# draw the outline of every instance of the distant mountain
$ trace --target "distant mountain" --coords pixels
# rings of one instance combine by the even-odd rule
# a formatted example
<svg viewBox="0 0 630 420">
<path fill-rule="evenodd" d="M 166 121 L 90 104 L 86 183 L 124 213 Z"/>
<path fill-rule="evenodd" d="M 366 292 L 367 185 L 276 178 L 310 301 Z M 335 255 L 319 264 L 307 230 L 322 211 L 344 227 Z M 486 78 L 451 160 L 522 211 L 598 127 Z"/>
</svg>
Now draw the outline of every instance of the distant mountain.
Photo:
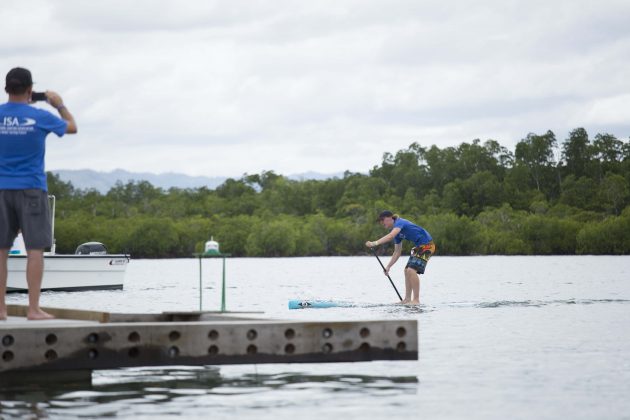
<svg viewBox="0 0 630 420">
<path fill-rule="evenodd" d="M 168 189 L 172 187 L 181 188 L 197 188 L 205 186 L 210 189 L 214 189 L 225 181 L 229 177 L 216 177 L 194 176 L 170 172 L 158 174 L 139 172 L 130 172 L 125 170 L 119 169 L 109 172 L 101 172 L 87 169 L 81 170 L 62 170 L 50 171 L 56 174 L 65 182 L 71 182 L 74 187 L 80 189 L 95 189 L 102 193 L 106 193 L 119 181 L 125 184 L 132 181 L 147 181 L 157 188 Z M 319 180 L 327 179 L 335 177 L 343 177 L 343 173 L 325 174 L 311 171 L 299 174 L 289 175 L 288 178 L 298 180 L 314 179 Z"/>
<path fill-rule="evenodd" d="M 289 175 L 288 174 L 288 178 L 294 180 L 322 180 L 334 178 L 341 178 L 345 177 L 343 172 L 324 174 L 318 172 L 310 171 L 302 173 Z"/>
<path fill-rule="evenodd" d="M 131 172 L 119 169 L 109 172 L 100 172 L 86 169 L 84 170 L 55 170 L 50 172 L 56 173 L 64 182 L 71 182 L 75 188 L 84 189 L 95 189 L 102 193 L 106 193 L 119 181 L 125 184 L 132 181 L 149 181 L 153 186 L 165 189 L 173 187 L 184 188 L 196 188 L 204 186 L 213 189 L 224 182 L 228 178 L 224 177 L 216 177 L 190 176 L 182 174 L 172 173 L 164 173 L 160 174 Z"/>
</svg>

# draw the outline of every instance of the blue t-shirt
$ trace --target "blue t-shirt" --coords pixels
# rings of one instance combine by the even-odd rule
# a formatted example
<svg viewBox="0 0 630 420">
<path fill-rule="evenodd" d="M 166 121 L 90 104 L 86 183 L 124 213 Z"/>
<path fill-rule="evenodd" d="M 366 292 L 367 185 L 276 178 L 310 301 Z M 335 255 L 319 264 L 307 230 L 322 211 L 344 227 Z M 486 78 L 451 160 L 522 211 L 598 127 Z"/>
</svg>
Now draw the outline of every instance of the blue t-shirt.
<svg viewBox="0 0 630 420">
<path fill-rule="evenodd" d="M 44 162 L 45 154 L 45 138 L 51 131 L 60 137 L 66 133 L 67 122 L 47 111 L 22 103 L 8 102 L 0 106 L 0 189 L 20 190 L 25 189 L 39 189 L 47 191 L 47 186 Z"/>
<path fill-rule="evenodd" d="M 394 243 L 397 244 L 401 243 L 404 239 L 411 241 L 416 246 L 428 243 L 433 240 L 432 239 L 431 235 L 423 228 L 414 224 L 407 220 L 400 218 L 395 219 L 393 227 L 401 229 L 394 239 Z"/>
</svg>

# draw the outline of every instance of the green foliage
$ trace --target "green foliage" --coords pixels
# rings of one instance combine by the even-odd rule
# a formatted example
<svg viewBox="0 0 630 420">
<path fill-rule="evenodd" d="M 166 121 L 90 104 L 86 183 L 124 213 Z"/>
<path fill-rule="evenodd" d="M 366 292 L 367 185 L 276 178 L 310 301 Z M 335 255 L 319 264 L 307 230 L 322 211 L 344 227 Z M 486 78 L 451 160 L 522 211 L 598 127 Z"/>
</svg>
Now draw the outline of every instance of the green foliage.
<svg viewBox="0 0 630 420">
<path fill-rule="evenodd" d="M 481 225 L 481 239 L 483 248 L 481 253 L 486 254 L 521 255 L 533 254 L 532 246 L 523 238 L 519 234 L 528 216 L 525 211 L 515 211 L 507 204 L 499 208 L 486 210 L 477 216 L 477 220 Z"/>
<path fill-rule="evenodd" d="M 535 254 L 571 254 L 575 252 L 576 236 L 580 227 L 579 223 L 571 220 L 559 219 L 546 216 L 536 215 L 531 215 L 525 219 L 523 224 L 519 231 L 519 235 L 524 241 L 532 246 L 532 252 Z"/>
<path fill-rule="evenodd" d="M 577 235 L 577 241 L 576 252 L 580 254 L 614 254 L 625 255 L 630 254 L 630 207 L 627 207 L 620 217 L 610 217 L 600 222 L 584 225 Z"/>
<path fill-rule="evenodd" d="M 231 217 L 218 217 L 214 218 L 214 222 L 207 238 L 212 235 L 220 244 L 220 248 L 222 252 L 229 253 L 235 256 L 243 256 L 247 255 L 245 249 L 248 237 L 252 230 L 256 228 L 261 222 L 260 218 L 256 216 L 242 215 Z"/>
<path fill-rule="evenodd" d="M 297 235 L 293 225 L 288 218 L 283 217 L 268 221 L 268 223 L 257 223 L 251 230 L 247 238 L 245 249 L 247 255 L 254 256 L 261 256 L 282 257 L 291 256 L 295 254 L 297 239 Z"/>
<path fill-rule="evenodd" d="M 480 254 L 482 250 L 480 230 L 480 224 L 466 216 L 458 216 L 452 213 L 447 214 L 432 216 L 426 218 L 423 226 L 430 232 L 437 244 L 439 254 L 444 255 L 463 255 Z"/>
<path fill-rule="evenodd" d="M 620 214 L 628 200 L 630 193 L 629 183 L 623 176 L 615 174 L 608 173 L 601 183 L 601 186 L 598 198 L 607 211 L 616 215 Z"/>
<path fill-rule="evenodd" d="M 186 257 L 203 250 L 204 243 L 212 237 L 219 242 L 222 251 L 238 256 L 356 255 L 365 253 L 364 241 L 382 237 L 386 232 L 374 219 L 381 210 L 389 209 L 423 226 L 433 235 L 440 255 L 517 254 L 630 253 L 630 142 L 624 142 L 607 133 L 597 134 L 591 142 L 585 129 L 575 128 L 560 145 L 552 131 L 541 134 L 530 133 L 516 145 L 514 154 L 494 140 L 475 140 L 452 147 L 423 146 L 417 143 L 395 153 L 385 153 L 381 162 L 366 174 L 347 172 L 339 179 L 295 181 L 270 171 L 229 179 L 212 191 L 207 188 L 162 190 L 145 181 L 118 183 L 106 195 L 94 190 L 78 190 L 55 175 L 48 174 L 49 192 L 57 197 L 56 240 L 58 252 L 72 253 L 79 244 L 89 241 L 103 241 L 111 252 L 129 252 L 135 258 Z"/>
<path fill-rule="evenodd" d="M 571 174 L 562 181 L 561 188 L 561 195 L 559 201 L 564 204 L 575 207 L 585 209 L 598 209 L 602 206 L 598 201 L 592 199 L 598 194 L 598 184 L 596 180 L 586 177 L 581 177 L 576 179 L 575 175 Z"/>
<path fill-rule="evenodd" d="M 177 249 L 179 241 L 179 237 L 173 221 L 168 218 L 143 218 L 132 229 L 125 243 L 125 247 L 132 255 L 142 258 L 173 257 L 177 255 Z"/>
<path fill-rule="evenodd" d="M 566 167 L 567 171 L 576 177 L 581 177 L 587 174 L 595 151 L 589 140 L 587 132 L 582 128 L 577 128 L 570 133 L 568 138 L 563 145 L 562 154 Z"/>
</svg>

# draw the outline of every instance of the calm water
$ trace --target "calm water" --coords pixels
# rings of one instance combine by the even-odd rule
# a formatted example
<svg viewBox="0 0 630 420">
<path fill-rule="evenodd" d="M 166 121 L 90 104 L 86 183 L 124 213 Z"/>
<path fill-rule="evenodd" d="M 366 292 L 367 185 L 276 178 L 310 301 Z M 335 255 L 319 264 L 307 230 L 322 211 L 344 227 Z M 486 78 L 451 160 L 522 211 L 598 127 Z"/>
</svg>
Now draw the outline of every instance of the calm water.
<svg viewBox="0 0 630 420">
<path fill-rule="evenodd" d="M 373 362 L 367 363 L 147 368 L 95 371 L 92 386 L 0 390 L 0 418 L 167 418 L 183 415 L 189 418 L 273 419 L 290 417 L 383 419 L 392 417 L 459 418 L 630 418 L 630 257 L 438 257 L 433 258 L 421 285 L 421 309 L 372 305 L 396 301 L 396 295 L 374 257 L 266 259 L 230 259 L 227 263 L 227 309 L 243 311 L 262 311 L 270 318 L 315 320 L 384 319 L 411 317 L 419 319 L 420 360 L 416 362 Z M 125 312 L 199 310 L 198 262 L 191 260 L 135 260 L 129 266 L 124 291 L 65 293 L 45 293 L 42 305 Z M 204 262 L 203 310 L 220 308 L 220 261 L 208 260 Z M 288 311 L 286 304 L 291 297 L 355 301 L 359 307 Z M 402 294 L 402 261 L 392 274 Z M 9 303 L 25 303 L 26 296 L 10 295 Z"/>
</svg>

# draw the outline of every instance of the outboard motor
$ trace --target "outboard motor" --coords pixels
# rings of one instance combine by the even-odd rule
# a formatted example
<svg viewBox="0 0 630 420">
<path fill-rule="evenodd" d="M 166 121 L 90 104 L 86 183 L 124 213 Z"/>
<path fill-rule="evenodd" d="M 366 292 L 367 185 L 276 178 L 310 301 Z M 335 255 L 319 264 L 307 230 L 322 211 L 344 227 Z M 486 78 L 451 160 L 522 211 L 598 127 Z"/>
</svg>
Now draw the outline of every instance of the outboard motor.
<svg viewBox="0 0 630 420">
<path fill-rule="evenodd" d="M 105 246 L 99 242 L 88 242 L 80 245 L 76 248 L 75 254 L 80 255 L 103 255 L 107 254 L 107 250 Z"/>
</svg>

